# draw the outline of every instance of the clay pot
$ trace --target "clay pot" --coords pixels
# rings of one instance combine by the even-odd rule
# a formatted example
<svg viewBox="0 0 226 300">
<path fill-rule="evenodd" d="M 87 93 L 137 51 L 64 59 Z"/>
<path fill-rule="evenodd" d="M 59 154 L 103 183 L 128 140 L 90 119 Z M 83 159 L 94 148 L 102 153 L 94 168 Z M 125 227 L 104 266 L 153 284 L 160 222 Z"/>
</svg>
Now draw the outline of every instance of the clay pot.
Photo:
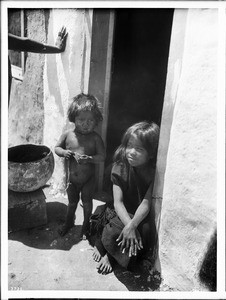
<svg viewBox="0 0 226 300">
<path fill-rule="evenodd" d="M 48 147 L 43 145 L 26 144 L 24 145 L 19 145 L 8 149 L 8 188 L 13 191 L 18 192 L 31 192 L 43 187 L 46 183 L 51 177 L 53 173 L 54 167 L 54 157 L 52 151 Z"/>
</svg>

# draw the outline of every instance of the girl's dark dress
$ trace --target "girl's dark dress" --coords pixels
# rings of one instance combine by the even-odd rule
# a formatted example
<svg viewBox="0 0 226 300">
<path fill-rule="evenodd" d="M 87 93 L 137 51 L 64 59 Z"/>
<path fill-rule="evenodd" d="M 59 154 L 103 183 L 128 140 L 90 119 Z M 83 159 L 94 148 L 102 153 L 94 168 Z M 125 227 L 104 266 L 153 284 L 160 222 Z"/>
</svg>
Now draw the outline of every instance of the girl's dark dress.
<svg viewBox="0 0 226 300">
<path fill-rule="evenodd" d="M 121 189 L 123 193 L 123 202 L 127 211 L 132 217 L 135 213 L 138 207 L 144 198 L 151 201 L 155 170 L 153 167 L 150 167 L 150 171 L 153 176 L 151 176 L 151 180 L 149 183 L 145 183 L 138 175 L 135 168 L 130 166 L 126 167 L 124 164 L 120 163 L 121 164 L 114 164 L 112 169 L 111 176 L 111 180 L 113 184 L 118 185 Z M 128 250 L 122 253 L 120 248 L 117 244 L 116 240 L 119 236 L 124 226 L 124 225 L 117 215 L 111 219 L 108 224 L 104 227 L 101 239 L 103 245 L 106 251 L 122 266 L 126 268 L 129 264 L 130 258 L 128 255 Z M 154 211 L 151 206 L 150 212 L 145 218 L 138 226 L 138 230 L 141 236 L 143 244 L 143 249 L 138 252 L 138 258 L 144 256 L 148 251 L 150 256 L 150 251 L 153 252 L 156 240 L 156 232 L 154 218 Z M 97 247 L 103 257 L 104 254 L 103 251 Z"/>
</svg>

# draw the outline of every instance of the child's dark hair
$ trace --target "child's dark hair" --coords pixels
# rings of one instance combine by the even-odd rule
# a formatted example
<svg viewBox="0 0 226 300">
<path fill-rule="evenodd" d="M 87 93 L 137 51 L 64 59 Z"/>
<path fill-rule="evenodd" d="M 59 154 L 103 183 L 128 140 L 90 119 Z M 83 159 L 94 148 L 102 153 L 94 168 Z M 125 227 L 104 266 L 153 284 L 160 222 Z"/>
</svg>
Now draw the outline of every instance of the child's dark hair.
<svg viewBox="0 0 226 300">
<path fill-rule="evenodd" d="M 90 94 L 87 94 L 81 93 L 71 99 L 73 100 L 68 109 L 68 118 L 70 122 L 74 122 L 75 120 L 75 118 L 80 112 L 89 111 L 93 113 L 97 124 L 103 120 L 102 114 L 101 114 L 100 110 L 100 106 L 99 102 L 97 98 Z"/>
<path fill-rule="evenodd" d="M 126 157 L 126 150 L 128 142 L 131 136 L 134 135 L 138 138 L 139 138 L 143 146 L 151 157 L 150 160 L 155 166 L 156 162 L 158 145 L 159 137 L 160 130 L 158 125 L 153 122 L 142 121 L 142 122 L 137 123 L 128 128 L 124 134 L 121 141 L 121 145 L 119 146 L 115 152 L 113 159 L 113 161 L 118 163 L 122 162 L 123 163 L 128 164 Z"/>
</svg>

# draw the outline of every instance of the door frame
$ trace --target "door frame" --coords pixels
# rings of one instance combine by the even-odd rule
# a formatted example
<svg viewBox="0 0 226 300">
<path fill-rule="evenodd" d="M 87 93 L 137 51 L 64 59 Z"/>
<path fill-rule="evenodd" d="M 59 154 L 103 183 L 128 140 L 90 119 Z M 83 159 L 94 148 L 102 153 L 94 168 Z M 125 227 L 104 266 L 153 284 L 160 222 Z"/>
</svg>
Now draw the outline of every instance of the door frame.
<svg viewBox="0 0 226 300">
<path fill-rule="evenodd" d="M 91 48 L 90 71 L 89 83 L 88 88 L 88 93 L 95 95 L 99 99 L 103 116 L 103 122 L 98 126 L 97 131 L 101 136 L 106 148 L 106 140 L 108 119 L 109 103 L 110 90 L 112 69 L 112 58 L 114 37 L 115 19 L 115 9 L 94 9 L 93 12 L 92 37 Z M 104 163 L 100 163 L 96 169 L 96 180 L 98 191 L 101 191 L 103 185 L 104 169 Z"/>
</svg>

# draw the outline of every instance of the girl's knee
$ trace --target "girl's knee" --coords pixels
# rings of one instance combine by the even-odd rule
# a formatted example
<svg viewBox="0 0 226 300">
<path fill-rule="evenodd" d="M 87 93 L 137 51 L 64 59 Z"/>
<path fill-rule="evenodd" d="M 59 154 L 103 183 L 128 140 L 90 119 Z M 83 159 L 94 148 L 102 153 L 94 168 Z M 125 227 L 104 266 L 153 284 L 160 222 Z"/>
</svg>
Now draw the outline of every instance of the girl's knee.
<svg viewBox="0 0 226 300">
<path fill-rule="evenodd" d="M 140 229 L 145 232 L 154 232 L 156 228 L 154 222 L 144 222 L 142 223 L 141 224 Z"/>
<path fill-rule="evenodd" d="M 148 223 L 143 223 L 139 230 L 140 233 L 142 238 L 144 248 L 147 249 L 152 248 L 155 244 L 157 233 L 155 225 L 149 222 L 150 223 L 146 222 Z"/>
</svg>

